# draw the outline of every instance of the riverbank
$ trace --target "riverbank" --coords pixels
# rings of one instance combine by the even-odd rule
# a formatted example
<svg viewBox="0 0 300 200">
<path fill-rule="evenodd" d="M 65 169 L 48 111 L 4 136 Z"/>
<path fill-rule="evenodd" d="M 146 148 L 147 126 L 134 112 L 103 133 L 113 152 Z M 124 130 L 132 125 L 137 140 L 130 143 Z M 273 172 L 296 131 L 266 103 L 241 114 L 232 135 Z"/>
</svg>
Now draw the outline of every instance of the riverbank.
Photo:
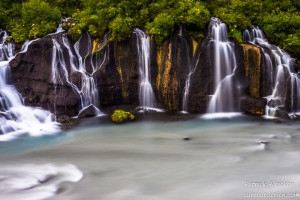
<svg viewBox="0 0 300 200">
<path fill-rule="evenodd" d="M 124 199 L 141 200 L 180 200 L 184 199 L 195 200 L 203 199 L 212 200 L 222 200 L 226 199 L 239 200 L 243 198 L 245 194 L 267 192 L 265 191 L 285 193 L 297 192 L 300 185 L 299 178 L 299 123 L 286 122 L 280 123 L 256 117 L 239 114 L 229 118 L 209 119 L 199 115 L 178 115 L 183 117 L 177 121 L 173 120 L 174 115 L 166 113 L 150 114 L 138 114 L 136 121 L 119 124 L 115 124 L 109 120 L 109 115 L 92 118 L 76 119 L 79 123 L 74 129 L 54 135 L 35 137 L 24 137 L 1 145 L 0 168 L 0 176 L 6 175 L 9 168 L 10 177 L 0 180 L 0 184 L 11 183 L 10 190 L 3 188 L 0 193 L 1 199 L 32 199 L 36 196 L 47 195 L 52 200 L 63 200 L 67 199 L 78 200 L 84 199 L 97 200 L 120 200 Z M 271 183 L 275 181 L 293 183 L 288 186 L 274 185 L 263 187 L 252 187 L 244 183 L 261 181 Z M 28 178 L 37 182 L 34 186 L 26 185 Z M 24 183 L 23 190 L 18 189 L 19 183 Z M 36 171 L 41 175 L 36 179 Z"/>
<path fill-rule="evenodd" d="M 135 117 L 133 121 L 127 121 L 123 123 L 132 123 L 145 121 L 154 122 L 164 122 L 162 123 L 172 122 L 187 121 L 195 119 L 202 118 L 203 120 L 208 119 L 212 119 L 216 118 L 217 121 L 223 121 L 238 120 L 238 116 L 232 119 L 232 116 L 229 114 L 220 115 L 224 117 L 209 115 L 211 114 L 206 114 L 202 115 L 178 112 L 164 111 L 158 111 L 151 109 L 142 111 L 139 107 L 131 105 L 120 105 L 118 106 L 114 106 L 103 108 L 101 110 L 103 114 L 99 116 L 95 117 L 79 118 L 75 117 L 71 118 L 70 117 L 71 123 L 62 123 L 61 127 L 63 131 L 74 129 L 74 128 L 84 126 L 88 126 L 105 125 L 109 124 L 119 126 L 123 125 L 115 123 L 111 120 L 111 115 L 115 110 L 120 109 L 133 113 Z M 250 122 L 258 122 L 277 123 L 292 124 L 297 120 L 290 120 L 282 118 L 269 118 L 262 116 L 254 116 L 241 113 L 240 112 L 240 116 L 247 119 Z M 233 117 L 238 114 L 237 112 Z"/>
</svg>

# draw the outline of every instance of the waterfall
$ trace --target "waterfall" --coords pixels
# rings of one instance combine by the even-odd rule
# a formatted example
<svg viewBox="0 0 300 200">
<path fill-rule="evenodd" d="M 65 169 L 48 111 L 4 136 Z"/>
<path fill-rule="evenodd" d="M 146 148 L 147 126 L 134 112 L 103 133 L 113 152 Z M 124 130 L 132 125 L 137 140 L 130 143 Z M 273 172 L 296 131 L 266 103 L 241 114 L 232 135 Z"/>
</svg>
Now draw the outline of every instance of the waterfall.
<svg viewBox="0 0 300 200">
<path fill-rule="evenodd" d="M 137 41 L 138 63 L 139 69 L 140 83 L 139 94 L 140 106 L 148 108 L 153 108 L 157 107 L 156 103 L 155 98 L 151 84 L 150 67 L 150 37 L 141 30 L 135 27 L 134 32 L 137 37 Z"/>
<path fill-rule="evenodd" d="M 37 108 L 28 107 L 24 106 L 22 97 L 16 90 L 12 85 L 8 84 L 10 75 L 10 70 L 9 61 L 14 58 L 13 53 L 14 46 L 10 43 L 6 42 L 7 35 L 5 31 L 0 30 L 0 141 L 4 141 L 12 139 L 17 137 L 22 134 L 28 134 L 32 136 L 37 136 L 45 134 L 51 134 L 59 131 L 58 124 L 54 120 L 55 117 L 50 112 Z M 26 51 L 29 42 L 25 42 L 23 46 L 21 51 Z"/>
<path fill-rule="evenodd" d="M 52 38 L 53 42 L 52 63 L 52 78 L 51 80 L 54 85 L 56 92 L 56 87 L 65 83 L 71 87 L 80 97 L 81 101 L 81 109 L 79 113 L 87 107 L 92 106 L 96 113 L 95 114 L 100 116 L 101 112 L 98 108 L 99 106 L 99 95 L 96 81 L 94 77 L 94 73 L 99 70 L 104 63 L 106 58 L 107 52 L 105 51 L 104 59 L 99 63 L 93 63 L 93 61 L 90 63 L 86 63 L 86 59 L 91 53 L 91 39 L 88 34 L 86 48 L 84 53 L 80 48 L 80 44 L 84 43 L 82 35 L 73 47 L 66 34 L 60 34 Z M 74 73 L 80 74 L 81 80 L 80 87 L 76 86 L 70 79 Z M 89 64 L 92 70 L 88 72 L 86 69 L 86 64 Z M 64 56 L 64 52 L 67 52 L 69 59 L 70 60 L 66 60 L 68 56 Z"/>
<path fill-rule="evenodd" d="M 213 81 L 212 88 L 215 93 L 210 97 L 207 113 L 225 112 L 231 112 L 235 110 L 233 95 L 233 81 L 232 79 L 233 71 L 236 67 L 236 60 L 233 45 L 235 45 L 228 40 L 227 31 L 227 26 L 218 19 L 216 18 L 212 18 L 209 25 L 209 34 L 208 36 L 210 40 L 209 42 L 213 47 L 214 56 L 213 67 Z"/>
<path fill-rule="evenodd" d="M 87 51 L 85 55 L 80 54 L 80 48 L 79 44 L 80 44 L 83 37 L 82 35 L 76 43 L 75 42 L 74 48 L 77 55 L 78 59 L 79 66 L 77 66 L 77 72 L 80 72 L 82 76 L 81 77 L 81 92 L 83 93 L 82 106 L 83 108 L 89 106 L 89 105 L 93 105 L 97 107 L 99 106 L 99 98 L 96 80 L 94 79 L 93 74 L 94 74 L 96 70 L 92 64 L 92 73 L 88 73 L 86 70 L 86 58 L 91 52 L 91 39 L 89 35 L 88 36 L 88 44 L 86 44 L 87 47 Z M 103 63 L 102 63 L 99 68 L 96 69 L 100 69 Z M 100 115 L 100 111 L 99 109 L 99 113 Z"/>
<path fill-rule="evenodd" d="M 187 61 L 186 66 L 188 69 L 188 73 L 185 80 L 185 86 L 183 92 L 182 107 L 182 111 L 183 113 L 187 113 L 188 109 L 187 102 L 188 102 L 188 98 L 190 85 L 191 76 L 194 72 L 195 68 L 197 65 L 199 61 L 200 53 L 194 65 L 193 63 L 192 63 L 190 54 L 191 55 L 192 55 L 190 51 L 191 51 L 189 47 L 188 49 L 188 43 L 184 35 L 183 34 L 182 26 L 180 26 L 180 30 L 178 35 L 181 41 L 181 43 L 183 47 L 186 51 L 185 50 Z"/>
<path fill-rule="evenodd" d="M 14 47 L 13 44 L 5 42 L 7 41 L 5 40 L 9 37 L 6 32 L 6 31 L 0 29 L 0 61 L 8 60 L 9 59 L 13 57 L 13 51 Z"/>
<path fill-rule="evenodd" d="M 263 91 L 263 95 L 267 100 L 268 104 L 266 107 L 266 115 L 274 116 L 275 112 L 274 111 L 278 109 L 284 109 L 290 111 L 300 110 L 299 109 L 300 94 L 299 89 L 300 81 L 299 77 L 295 71 L 294 73 L 293 65 L 294 59 L 290 57 L 290 55 L 278 47 L 269 43 L 264 34 L 262 30 L 255 26 L 251 30 L 246 29 L 243 34 L 243 38 L 245 42 L 249 42 L 258 47 L 262 50 L 264 58 L 266 70 L 268 71 L 267 77 L 265 77 L 268 82 L 270 89 Z M 287 85 L 290 84 L 290 87 Z M 286 101 L 289 100 L 289 103 Z"/>
</svg>

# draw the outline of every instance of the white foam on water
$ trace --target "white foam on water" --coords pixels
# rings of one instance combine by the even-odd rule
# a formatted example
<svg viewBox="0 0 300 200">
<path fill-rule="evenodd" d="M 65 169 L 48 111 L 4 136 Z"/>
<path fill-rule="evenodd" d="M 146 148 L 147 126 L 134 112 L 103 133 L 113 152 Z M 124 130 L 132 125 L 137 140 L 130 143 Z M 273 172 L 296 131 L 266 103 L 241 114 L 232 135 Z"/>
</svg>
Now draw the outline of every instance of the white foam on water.
<svg viewBox="0 0 300 200">
<path fill-rule="evenodd" d="M 141 106 L 140 106 L 135 109 L 138 109 L 140 113 L 142 113 L 146 111 L 150 111 L 148 110 L 152 111 L 161 112 L 162 113 L 166 111 L 163 109 L 151 107 Z"/>
<path fill-rule="evenodd" d="M 201 116 L 200 117 L 200 118 L 205 119 L 216 119 L 227 118 L 231 118 L 236 117 L 243 116 L 243 114 L 239 112 L 231 112 L 225 113 L 221 112 L 219 113 L 208 113 Z"/>
<path fill-rule="evenodd" d="M 43 164 L 39 165 L 33 164 L 22 164 L 14 167 L 10 166 L 0 166 L 0 199 L 10 199 L 35 200 L 48 198 L 52 196 L 56 195 L 60 188 L 60 184 L 64 182 L 77 182 L 81 180 L 84 174 L 74 165 L 70 164 L 56 165 L 58 164 Z"/>
</svg>

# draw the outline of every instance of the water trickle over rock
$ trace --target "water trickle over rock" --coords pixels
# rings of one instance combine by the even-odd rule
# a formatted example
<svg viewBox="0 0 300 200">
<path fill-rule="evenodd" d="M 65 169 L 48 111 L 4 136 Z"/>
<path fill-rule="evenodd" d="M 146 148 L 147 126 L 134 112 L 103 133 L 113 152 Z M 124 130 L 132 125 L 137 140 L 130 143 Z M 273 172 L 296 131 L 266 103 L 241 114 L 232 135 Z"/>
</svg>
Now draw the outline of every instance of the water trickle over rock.
<svg viewBox="0 0 300 200">
<path fill-rule="evenodd" d="M 157 106 L 154 93 L 152 87 L 151 82 L 150 55 L 150 37 L 140 29 L 137 28 L 133 30 L 136 35 L 137 43 L 136 41 L 137 48 L 137 52 L 140 79 L 140 87 L 139 92 L 140 106 L 148 108 L 153 108 L 157 107 Z"/>
<path fill-rule="evenodd" d="M 251 30 L 245 30 L 243 36 L 245 42 L 248 42 L 258 47 L 262 52 L 262 59 L 261 82 L 262 82 L 260 86 L 261 90 L 259 96 L 267 99 L 266 114 L 270 116 L 276 116 L 276 113 L 284 112 L 285 111 L 289 112 L 296 111 L 300 109 L 299 101 L 300 94 L 299 90 L 300 80 L 294 67 L 295 60 L 289 54 L 278 47 L 269 43 L 265 37 L 263 32 L 259 28 L 254 26 Z"/>
<path fill-rule="evenodd" d="M 33 136 L 37 136 L 45 134 L 51 134 L 60 130 L 57 125 L 54 121 L 54 115 L 47 111 L 45 111 L 39 108 L 33 108 L 24 106 L 23 98 L 17 91 L 14 86 L 10 85 L 10 70 L 9 61 L 13 59 L 13 55 L 14 45 L 6 42 L 7 33 L 1 30 L 0 33 L 0 100 L 0 141 L 9 140 L 17 137 L 22 134 L 28 134 Z M 26 51 L 28 43 L 25 43 L 22 48 L 22 51 Z"/>
</svg>

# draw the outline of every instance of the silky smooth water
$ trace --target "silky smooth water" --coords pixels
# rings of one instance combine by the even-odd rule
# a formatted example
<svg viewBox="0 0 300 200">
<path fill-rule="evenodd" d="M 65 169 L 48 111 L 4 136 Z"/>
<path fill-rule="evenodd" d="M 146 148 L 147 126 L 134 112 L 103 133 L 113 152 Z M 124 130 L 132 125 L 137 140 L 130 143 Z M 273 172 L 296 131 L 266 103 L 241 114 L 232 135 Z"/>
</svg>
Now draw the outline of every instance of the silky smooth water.
<svg viewBox="0 0 300 200">
<path fill-rule="evenodd" d="M 80 127 L 75 130 L 53 136 L 47 136 L 40 138 L 41 142 L 36 142 L 37 138 L 27 138 L 11 141 L 15 146 L 17 150 L 10 154 L 6 149 L 12 146 L 6 143 L 6 148 L 1 146 L 0 161 L 0 199 L 42 199 L 48 197 L 53 200 L 80 200 L 84 199 L 95 200 L 122 200 L 126 199 L 137 200 L 197 200 L 201 199 L 212 200 L 222 200 L 226 199 L 237 200 L 244 199 L 245 195 L 268 192 L 273 193 L 299 193 L 300 179 L 300 141 L 300 124 L 276 123 L 257 118 L 249 118 L 242 115 L 232 117 L 209 120 L 209 116 L 201 117 L 185 121 L 170 121 L 166 120 L 156 121 L 140 121 L 120 125 L 110 124 Z M 250 186 L 251 182 L 268 183 L 268 185 Z M 8 169 L 10 177 L 6 177 Z"/>
<path fill-rule="evenodd" d="M 137 44 L 138 62 L 140 81 L 139 96 L 140 106 L 141 106 L 145 108 L 155 108 L 157 107 L 155 98 L 151 83 L 150 59 L 150 36 L 145 33 L 140 29 L 136 28 L 135 27 L 134 32 L 136 34 L 137 40 Z"/>
<path fill-rule="evenodd" d="M 272 116 L 274 115 L 273 109 L 274 110 L 281 106 L 285 106 L 286 99 L 290 99 L 290 104 L 288 109 L 291 112 L 298 111 L 300 108 L 299 102 L 300 100 L 300 90 L 299 92 L 300 79 L 295 70 L 293 66 L 295 59 L 291 57 L 288 53 L 276 46 L 270 43 L 264 35 L 263 31 L 258 27 L 254 26 L 251 30 L 246 29 L 243 34 L 243 38 L 245 42 L 248 42 L 260 48 L 263 54 L 265 62 L 265 67 L 268 71 L 268 77 L 265 77 L 266 80 L 269 80 L 272 90 L 266 91 L 262 93 L 268 101 L 268 102 L 272 100 L 275 102 L 275 106 L 272 107 L 266 106 L 266 114 Z M 289 85 L 288 82 L 290 82 L 290 87 Z M 272 91 L 272 93 L 269 92 Z M 290 94 L 290 96 L 287 95 Z"/>
<path fill-rule="evenodd" d="M 14 86 L 10 84 L 10 70 L 9 61 L 14 58 L 14 45 L 5 41 L 9 37 L 5 31 L 0 30 L 0 141 L 12 140 L 13 139 L 25 135 L 38 136 L 43 135 L 54 134 L 59 131 L 58 123 L 55 122 L 55 116 L 49 112 L 38 108 L 28 107 L 24 105 L 23 98 L 14 87 Z M 21 48 L 21 52 L 27 51 L 29 44 L 33 41 L 26 41 Z"/>
<path fill-rule="evenodd" d="M 217 18 L 211 18 L 209 25 L 209 34 L 210 42 L 213 46 L 214 59 L 213 68 L 213 86 L 212 86 L 214 93 L 210 98 L 207 111 L 209 113 L 228 112 L 232 112 L 236 109 L 236 105 L 234 105 L 233 96 L 233 91 L 234 87 L 232 78 L 233 72 L 236 67 L 236 60 L 234 50 L 234 44 L 228 40 L 228 34 L 227 25 Z"/>
</svg>

